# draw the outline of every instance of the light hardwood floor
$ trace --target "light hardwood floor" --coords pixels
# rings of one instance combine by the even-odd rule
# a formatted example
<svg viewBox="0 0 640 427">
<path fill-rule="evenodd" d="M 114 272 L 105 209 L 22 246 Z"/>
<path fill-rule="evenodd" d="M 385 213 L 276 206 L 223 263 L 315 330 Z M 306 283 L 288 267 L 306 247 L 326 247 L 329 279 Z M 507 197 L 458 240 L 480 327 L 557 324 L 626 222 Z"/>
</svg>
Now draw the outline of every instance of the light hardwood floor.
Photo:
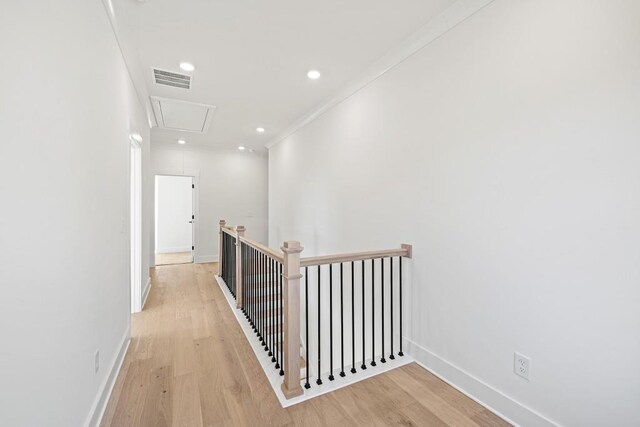
<svg viewBox="0 0 640 427">
<path fill-rule="evenodd" d="M 155 255 L 155 262 L 157 266 L 164 265 L 182 264 L 189 263 L 193 262 L 192 252 L 180 252 L 178 253 L 164 253 Z"/>
<path fill-rule="evenodd" d="M 281 407 L 213 276 L 216 270 L 216 264 L 185 264 L 159 267 L 152 272 L 152 288 L 145 310 L 133 316 L 131 343 L 102 421 L 102 426 L 254 426 L 385 426 L 392 425 L 415 426 L 509 426 L 507 423 L 417 365 L 411 364 L 285 409 Z"/>
</svg>

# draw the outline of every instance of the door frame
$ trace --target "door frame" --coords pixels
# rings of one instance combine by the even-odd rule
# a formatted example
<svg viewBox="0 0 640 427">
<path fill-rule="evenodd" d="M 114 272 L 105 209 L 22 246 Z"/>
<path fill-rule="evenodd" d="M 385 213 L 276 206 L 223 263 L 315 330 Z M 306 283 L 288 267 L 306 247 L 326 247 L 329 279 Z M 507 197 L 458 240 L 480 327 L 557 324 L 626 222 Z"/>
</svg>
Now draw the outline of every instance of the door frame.
<svg viewBox="0 0 640 427">
<path fill-rule="evenodd" d="M 200 184 L 199 179 L 199 171 L 195 170 L 194 171 L 186 170 L 182 173 L 156 171 L 153 175 L 154 184 L 153 198 L 154 196 L 153 207 L 153 241 L 152 248 L 153 264 L 155 267 L 155 246 L 156 234 L 157 202 L 156 197 L 157 193 L 156 182 L 156 176 L 192 177 L 193 188 L 192 199 L 192 210 L 194 218 L 192 225 L 192 247 L 193 245 L 192 255 L 193 263 L 198 263 L 198 258 L 199 248 L 197 242 L 197 234 L 199 223 L 199 188 Z"/>
<path fill-rule="evenodd" d="M 140 143 L 130 136 L 130 160 L 129 165 L 130 187 L 130 274 L 131 300 L 131 313 L 141 312 L 143 303 L 142 298 L 142 152 Z"/>
</svg>

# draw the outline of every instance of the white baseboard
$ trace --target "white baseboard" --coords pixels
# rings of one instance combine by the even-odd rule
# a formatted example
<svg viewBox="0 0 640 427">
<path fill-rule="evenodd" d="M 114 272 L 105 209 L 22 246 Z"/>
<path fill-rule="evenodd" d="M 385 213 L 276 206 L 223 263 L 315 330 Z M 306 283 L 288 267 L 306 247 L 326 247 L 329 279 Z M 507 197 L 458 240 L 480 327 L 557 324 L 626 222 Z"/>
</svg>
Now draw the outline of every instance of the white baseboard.
<svg viewBox="0 0 640 427">
<path fill-rule="evenodd" d="M 176 247 L 160 248 L 155 251 L 156 254 L 172 253 L 187 252 L 191 252 L 191 246 L 186 246 L 184 247 Z"/>
<path fill-rule="evenodd" d="M 151 284 L 151 279 L 152 278 L 148 277 L 146 285 L 144 291 L 143 289 L 142 303 L 141 310 L 143 310 L 145 306 L 146 302 L 150 292 Z"/>
<path fill-rule="evenodd" d="M 194 262 L 197 263 L 208 263 L 215 262 L 219 261 L 217 255 L 206 255 L 202 256 L 198 256 L 196 257 Z"/>
<path fill-rule="evenodd" d="M 97 396 L 86 420 L 84 424 L 85 427 L 98 427 L 101 422 L 103 416 L 110 396 L 123 363 L 130 341 L 130 327 L 128 327 L 122 339 L 118 353 L 111 366 L 111 369 L 100 388 Z"/>
<path fill-rule="evenodd" d="M 531 426 L 558 427 L 558 424 L 508 396 L 467 372 L 438 356 L 416 343 L 404 337 L 407 352 L 414 358 L 417 363 L 453 387 L 507 421 L 516 426 Z"/>
</svg>

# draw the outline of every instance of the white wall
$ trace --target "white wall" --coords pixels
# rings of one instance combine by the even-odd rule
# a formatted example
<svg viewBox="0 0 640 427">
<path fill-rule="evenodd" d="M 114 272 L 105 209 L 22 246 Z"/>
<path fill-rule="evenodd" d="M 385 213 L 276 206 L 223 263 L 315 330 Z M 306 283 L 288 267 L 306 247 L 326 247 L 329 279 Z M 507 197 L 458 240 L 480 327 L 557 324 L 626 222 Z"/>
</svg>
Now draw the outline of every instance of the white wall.
<svg viewBox="0 0 640 427">
<path fill-rule="evenodd" d="M 640 339 L 640 286 L 640 143 L 640 54 L 640 3 L 631 1 L 521 1 L 497 0 L 270 150 L 269 157 L 269 234 L 271 247 L 287 239 L 301 240 L 305 255 L 396 247 L 403 242 L 414 244 L 414 259 L 407 266 L 412 279 L 407 297 L 407 334 L 412 354 L 440 375 L 522 425 L 544 425 L 552 421 L 566 426 L 640 425 Z M 529 383 L 513 374 L 514 350 L 533 358 Z"/>
<path fill-rule="evenodd" d="M 119 351 L 128 339 L 130 318 L 129 257 L 129 133 L 138 132 L 149 142 L 148 127 L 130 80 L 101 1 L 63 1 L 6 2 L 0 15 L 0 67 L 3 77 L 0 81 L 0 194 L 2 202 L 0 221 L 0 332 L 3 342 L 0 352 L 0 426 L 81 426 L 90 421 Z M 94 351 L 100 349 L 100 370 L 94 375 Z"/>
<path fill-rule="evenodd" d="M 190 222 L 193 211 L 192 196 L 192 177 L 174 176 L 156 176 L 155 201 L 155 224 L 156 228 L 155 239 L 155 253 L 190 252 L 192 244 L 192 226 Z"/>
<path fill-rule="evenodd" d="M 218 257 L 218 221 L 223 218 L 232 226 L 243 225 L 247 228 L 247 237 L 263 242 L 267 242 L 267 194 L 268 184 L 267 159 L 265 155 L 246 151 L 221 150 L 188 146 L 169 146 L 156 144 L 152 143 L 151 156 L 153 173 L 161 175 L 188 175 L 195 176 L 196 195 L 195 250 L 195 262 L 209 262 L 216 261 Z"/>
</svg>

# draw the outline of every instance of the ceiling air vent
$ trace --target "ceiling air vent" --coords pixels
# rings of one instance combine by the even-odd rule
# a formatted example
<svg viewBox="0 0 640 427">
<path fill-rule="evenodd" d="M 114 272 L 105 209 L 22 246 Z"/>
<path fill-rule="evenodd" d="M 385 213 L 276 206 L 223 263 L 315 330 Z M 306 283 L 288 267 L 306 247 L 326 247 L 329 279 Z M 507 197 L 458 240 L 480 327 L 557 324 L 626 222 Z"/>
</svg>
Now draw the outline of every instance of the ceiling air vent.
<svg viewBox="0 0 640 427">
<path fill-rule="evenodd" d="M 155 83 L 184 89 L 190 89 L 191 83 L 191 76 L 157 69 L 153 69 Z"/>
</svg>

